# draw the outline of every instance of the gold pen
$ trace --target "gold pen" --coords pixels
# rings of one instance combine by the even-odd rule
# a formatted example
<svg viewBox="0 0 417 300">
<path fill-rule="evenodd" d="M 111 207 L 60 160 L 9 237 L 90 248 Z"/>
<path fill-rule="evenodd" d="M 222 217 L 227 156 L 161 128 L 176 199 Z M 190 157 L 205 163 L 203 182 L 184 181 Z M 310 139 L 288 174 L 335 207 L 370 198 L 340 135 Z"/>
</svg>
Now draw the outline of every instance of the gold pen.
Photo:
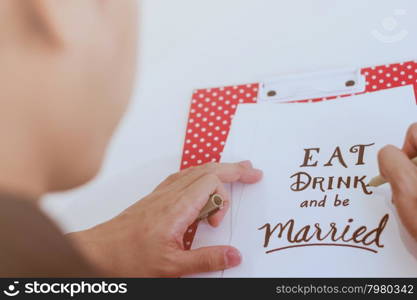
<svg viewBox="0 0 417 300">
<path fill-rule="evenodd" d="M 214 213 L 223 208 L 224 204 L 224 201 L 221 195 L 217 194 L 212 194 L 214 195 L 211 195 L 208 201 L 204 207 L 202 209 L 197 219 L 198 220 L 206 219 L 207 218 Z"/>
</svg>

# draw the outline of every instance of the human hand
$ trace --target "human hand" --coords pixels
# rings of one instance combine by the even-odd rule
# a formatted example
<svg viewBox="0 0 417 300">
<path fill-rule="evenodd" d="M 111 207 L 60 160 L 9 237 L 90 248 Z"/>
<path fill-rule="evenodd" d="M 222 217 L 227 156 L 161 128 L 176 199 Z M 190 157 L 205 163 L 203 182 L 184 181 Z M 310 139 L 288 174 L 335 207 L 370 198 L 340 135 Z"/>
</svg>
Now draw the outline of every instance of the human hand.
<svg viewBox="0 0 417 300">
<path fill-rule="evenodd" d="M 417 240 L 417 167 L 409 159 L 417 156 L 417 123 L 413 123 L 408 130 L 402 150 L 401 150 L 394 146 L 386 146 L 380 151 L 378 156 L 380 169 L 380 174 L 391 184 L 393 195 L 393 202 L 395 205 L 402 222 L 413 237 Z"/>
<path fill-rule="evenodd" d="M 149 195 L 126 210 L 114 219 L 88 230 L 67 235 L 76 242 L 81 250 L 105 275 L 125 277 L 177 277 L 190 274 L 221 270 L 237 266 L 242 261 L 238 250 L 230 246 L 214 246 L 191 250 L 184 250 L 183 243 L 183 236 L 189 226 L 196 220 L 200 211 L 207 202 L 210 195 L 217 193 L 221 195 L 225 201 L 224 208 L 208 218 L 209 224 L 215 227 L 220 224 L 230 204 L 230 197 L 223 184 L 238 181 L 249 184 L 258 182 L 262 176 L 262 171 L 253 168 L 249 160 L 239 163 L 221 164 L 211 163 L 198 167 L 190 168 L 170 176 L 163 182 Z"/>
</svg>

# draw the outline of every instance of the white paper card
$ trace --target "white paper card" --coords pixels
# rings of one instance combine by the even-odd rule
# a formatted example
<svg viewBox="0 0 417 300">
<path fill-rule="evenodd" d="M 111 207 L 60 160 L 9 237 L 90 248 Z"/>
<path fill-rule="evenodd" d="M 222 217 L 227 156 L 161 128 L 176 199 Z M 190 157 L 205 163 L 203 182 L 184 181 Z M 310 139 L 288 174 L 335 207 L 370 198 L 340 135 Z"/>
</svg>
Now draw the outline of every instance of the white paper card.
<svg viewBox="0 0 417 300">
<path fill-rule="evenodd" d="M 316 277 L 417 276 L 417 244 L 407 233 L 397 218 L 388 186 L 375 189 L 365 186 L 368 180 L 378 172 L 377 151 L 386 144 L 401 146 L 407 127 L 417 120 L 414 94 L 411 86 L 407 86 L 328 102 L 308 104 L 281 104 L 243 105 L 239 107 L 237 115 L 243 119 L 248 118 L 255 131 L 250 153 L 240 145 L 248 145 L 242 130 L 236 127 L 232 130 L 227 149 L 232 149 L 235 157 L 239 157 L 239 149 L 258 167 L 264 171 L 264 179 L 258 184 L 245 186 L 236 215 L 236 219 L 226 225 L 232 226 L 231 243 L 243 253 L 243 265 L 223 272 L 225 277 Z"/>
</svg>

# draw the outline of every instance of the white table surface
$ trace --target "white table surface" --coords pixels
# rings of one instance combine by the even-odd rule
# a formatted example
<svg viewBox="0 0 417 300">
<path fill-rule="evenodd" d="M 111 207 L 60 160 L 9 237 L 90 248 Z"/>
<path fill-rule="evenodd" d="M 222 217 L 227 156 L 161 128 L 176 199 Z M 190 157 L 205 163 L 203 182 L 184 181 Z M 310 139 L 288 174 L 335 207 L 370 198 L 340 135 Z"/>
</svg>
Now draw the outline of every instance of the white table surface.
<svg viewBox="0 0 417 300">
<path fill-rule="evenodd" d="M 43 199 L 43 208 L 67 231 L 81 230 L 109 219 L 147 194 L 169 174 L 178 171 L 186 122 L 192 89 L 231 84 L 258 82 L 271 77 L 297 72 L 306 72 L 332 68 L 369 66 L 413 59 L 417 59 L 417 0 L 355 0 L 345 1 L 323 0 L 209 0 L 143 0 L 141 11 L 140 64 L 137 85 L 131 107 L 114 138 L 101 173 L 93 182 L 77 190 L 60 194 L 49 195 Z M 385 37 L 398 37 L 395 42 L 387 43 L 373 36 L 376 29 Z"/>
</svg>

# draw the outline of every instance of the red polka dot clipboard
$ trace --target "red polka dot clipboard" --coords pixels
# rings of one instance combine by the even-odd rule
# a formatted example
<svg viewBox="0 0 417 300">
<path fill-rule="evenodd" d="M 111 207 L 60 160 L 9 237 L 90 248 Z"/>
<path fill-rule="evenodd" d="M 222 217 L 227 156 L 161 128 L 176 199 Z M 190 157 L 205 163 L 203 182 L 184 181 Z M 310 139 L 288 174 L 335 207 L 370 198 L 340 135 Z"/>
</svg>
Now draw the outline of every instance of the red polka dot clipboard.
<svg viewBox="0 0 417 300">
<path fill-rule="evenodd" d="M 245 84 L 195 90 L 192 97 L 183 149 L 181 164 L 181 169 L 185 169 L 191 166 L 196 166 L 210 162 L 219 162 L 229 131 L 233 117 L 239 104 L 257 103 L 266 98 L 275 99 L 279 93 L 269 85 L 262 82 Z M 363 86 L 358 90 L 355 86 L 360 85 L 355 81 L 343 76 L 344 73 L 327 73 L 327 76 L 342 80 L 346 90 L 342 89 L 332 95 L 330 90 L 321 89 L 323 96 L 313 97 L 305 97 L 301 94 L 290 100 L 297 102 L 316 102 L 335 99 L 408 85 L 413 85 L 417 96 L 417 61 L 407 61 L 407 62 L 369 67 L 358 70 L 358 74 L 363 82 Z M 198 223 L 196 222 L 188 228 L 184 236 L 184 249 L 190 249 Z M 305 85 L 296 87 L 297 91 L 304 89 Z M 292 79 L 287 77 L 283 84 L 288 83 Z M 282 85 L 283 81 L 278 79 L 274 81 Z M 307 79 L 318 75 L 312 73 Z M 312 80 L 316 84 L 321 82 Z"/>
</svg>

